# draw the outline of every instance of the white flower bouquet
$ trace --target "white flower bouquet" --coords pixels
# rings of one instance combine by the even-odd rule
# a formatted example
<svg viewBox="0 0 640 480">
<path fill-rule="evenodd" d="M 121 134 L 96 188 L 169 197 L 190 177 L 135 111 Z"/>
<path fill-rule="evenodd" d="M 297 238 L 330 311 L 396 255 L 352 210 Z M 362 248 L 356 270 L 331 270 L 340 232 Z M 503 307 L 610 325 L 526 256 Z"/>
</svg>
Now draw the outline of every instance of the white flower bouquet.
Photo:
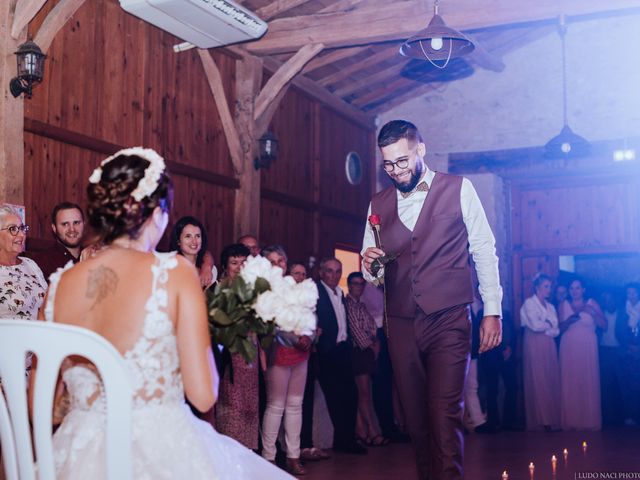
<svg viewBox="0 0 640 480">
<path fill-rule="evenodd" d="M 257 335 L 263 347 L 267 347 L 272 341 L 277 329 L 299 335 L 311 335 L 316 327 L 315 309 L 318 296 L 316 284 L 309 279 L 297 284 L 291 276 L 283 277 L 283 269 L 273 266 L 265 257 L 248 257 L 237 278 L 230 281 L 222 280 L 208 297 L 209 313 L 209 326 L 215 341 L 234 353 L 240 353 L 249 364 L 254 360 L 257 352 L 251 337 Z"/>
</svg>

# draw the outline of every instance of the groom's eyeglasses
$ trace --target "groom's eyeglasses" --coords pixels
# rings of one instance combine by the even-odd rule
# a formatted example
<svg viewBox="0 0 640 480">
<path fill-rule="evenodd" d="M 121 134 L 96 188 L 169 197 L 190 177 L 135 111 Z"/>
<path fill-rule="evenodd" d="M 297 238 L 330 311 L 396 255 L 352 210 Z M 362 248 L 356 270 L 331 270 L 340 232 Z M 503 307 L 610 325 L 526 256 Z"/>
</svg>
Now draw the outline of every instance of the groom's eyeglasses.
<svg viewBox="0 0 640 480">
<path fill-rule="evenodd" d="M 395 162 L 389 161 L 384 161 L 383 163 L 383 167 L 385 171 L 390 173 L 393 172 L 393 171 L 396 166 L 400 169 L 405 169 L 407 168 L 409 163 L 409 159 L 407 158 L 401 158 Z"/>
</svg>

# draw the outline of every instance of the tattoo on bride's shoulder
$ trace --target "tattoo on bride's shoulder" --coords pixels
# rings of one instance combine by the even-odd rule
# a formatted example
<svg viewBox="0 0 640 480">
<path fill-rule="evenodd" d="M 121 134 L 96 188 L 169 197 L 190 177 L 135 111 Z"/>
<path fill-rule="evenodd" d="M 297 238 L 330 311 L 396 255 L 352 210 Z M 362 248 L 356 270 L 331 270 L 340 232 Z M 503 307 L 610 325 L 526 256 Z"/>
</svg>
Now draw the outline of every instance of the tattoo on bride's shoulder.
<svg viewBox="0 0 640 480">
<path fill-rule="evenodd" d="M 100 266 L 97 268 L 89 271 L 86 295 L 87 298 L 91 299 L 95 299 L 90 309 L 92 309 L 109 295 L 114 293 L 116 290 L 119 278 L 114 270 L 108 267 Z"/>
</svg>

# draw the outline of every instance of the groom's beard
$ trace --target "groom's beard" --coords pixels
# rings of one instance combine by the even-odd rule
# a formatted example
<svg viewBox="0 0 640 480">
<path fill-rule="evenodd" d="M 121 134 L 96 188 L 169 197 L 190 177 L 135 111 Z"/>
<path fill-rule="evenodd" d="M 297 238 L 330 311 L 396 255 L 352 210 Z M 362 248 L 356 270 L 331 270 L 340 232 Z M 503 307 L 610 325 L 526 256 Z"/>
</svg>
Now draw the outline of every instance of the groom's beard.
<svg viewBox="0 0 640 480">
<path fill-rule="evenodd" d="M 396 181 L 393 177 L 390 177 L 396 189 L 404 193 L 410 192 L 415 189 L 421 178 L 423 174 L 424 170 L 424 162 L 416 162 L 415 170 L 412 174 L 410 179 L 408 183 L 400 183 Z"/>
</svg>

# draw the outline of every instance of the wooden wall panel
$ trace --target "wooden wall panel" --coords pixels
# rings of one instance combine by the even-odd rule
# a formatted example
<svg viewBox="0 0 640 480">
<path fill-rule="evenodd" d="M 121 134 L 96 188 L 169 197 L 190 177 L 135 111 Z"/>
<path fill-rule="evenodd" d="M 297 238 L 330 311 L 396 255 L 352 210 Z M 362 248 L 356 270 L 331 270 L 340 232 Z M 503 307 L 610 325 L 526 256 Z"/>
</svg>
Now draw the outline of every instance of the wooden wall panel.
<svg viewBox="0 0 640 480">
<path fill-rule="evenodd" d="M 261 205 L 261 225 L 259 235 L 262 245 L 280 244 L 284 247 L 290 260 L 306 261 L 311 255 L 319 255 L 314 250 L 313 242 L 315 226 L 313 212 L 293 205 L 286 205 L 280 202 L 263 199 Z"/>
<path fill-rule="evenodd" d="M 365 217 L 371 194 L 371 186 L 368 181 L 370 169 L 375 166 L 375 158 L 373 132 L 368 131 L 343 117 L 326 108 L 321 108 L 320 116 L 321 120 L 319 125 L 320 135 L 319 149 L 321 166 L 320 171 L 320 200 L 323 205 L 343 209 L 351 213 Z M 362 159 L 363 165 L 363 182 L 356 186 L 350 185 L 345 176 L 345 158 L 350 151 L 356 151 Z"/>
<path fill-rule="evenodd" d="M 85 3 L 57 35 L 49 50 L 44 82 L 37 88 L 34 100 L 26 103 L 26 117 L 115 144 L 128 146 L 143 145 L 158 149 L 168 159 L 228 176 L 234 175 L 216 107 L 196 51 L 192 50 L 176 54 L 171 47 L 180 40 L 125 12 L 116 0 L 93 0 Z M 214 55 L 221 71 L 230 103 L 235 102 L 233 86 L 235 59 L 217 51 Z M 47 12 L 43 9 L 32 24 L 34 30 Z"/>
<path fill-rule="evenodd" d="M 638 223 L 640 216 L 640 185 L 636 182 L 623 181 L 618 183 L 613 183 L 571 186 L 571 188 L 553 188 L 522 190 L 516 204 L 520 212 L 520 230 L 521 247 L 523 251 L 552 249 L 559 250 L 565 249 L 574 254 L 583 250 L 634 245 L 640 245 L 640 229 Z"/>
<path fill-rule="evenodd" d="M 272 121 L 271 128 L 279 142 L 279 149 L 278 158 L 269 169 L 263 170 L 261 181 L 263 187 L 310 201 L 314 201 L 314 181 L 313 162 L 315 154 L 314 143 L 314 130 L 317 124 L 315 116 L 314 102 L 293 87 L 285 95 Z"/>
<path fill-rule="evenodd" d="M 360 222 L 348 219 L 331 216 L 322 216 L 319 225 L 321 234 L 320 241 L 319 257 L 332 256 L 335 248 L 337 244 L 353 246 L 359 251 L 362 245 L 362 240 L 364 232 L 365 220 L 365 214 Z"/>
<path fill-rule="evenodd" d="M 197 179 L 173 174 L 172 178 L 174 185 L 174 207 L 171 213 L 170 222 L 162 246 L 167 247 L 167 237 L 174 223 L 183 216 L 190 215 L 199 219 L 204 225 L 207 232 L 209 249 L 214 254 L 216 265 L 219 261 L 219 254 L 223 247 L 234 242 L 232 217 L 234 209 L 234 189 L 221 187 L 202 182 Z"/>
<path fill-rule="evenodd" d="M 219 116 L 196 50 L 175 54 L 171 47 L 180 40 L 124 12 L 116 0 L 92 0 L 86 2 L 56 36 L 49 50 L 44 82 L 34 90 L 34 99 L 25 102 L 26 188 L 25 203 L 35 239 L 51 239 L 49 215 L 52 207 L 61 200 L 71 200 L 85 206 L 86 182 L 93 168 L 116 146 L 143 145 L 157 149 L 168 161 L 189 166 L 174 174 L 175 199 L 171 222 L 186 214 L 201 218 L 208 231 L 210 249 L 217 259 L 223 246 L 233 241 L 234 197 L 238 182 L 234 174 Z M 271 127 L 280 141 L 280 154 L 276 163 L 262 175 L 261 243 L 283 243 L 292 258 L 331 255 L 337 243 L 360 246 L 367 205 L 371 195 L 369 162 L 374 158 L 373 132 L 358 125 L 291 86 L 275 115 Z M 235 104 L 235 57 L 226 52 L 213 49 L 212 53 L 220 69 L 231 110 Z M 363 182 L 357 186 L 350 186 L 345 177 L 345 157 L 350 150 L 358 151 L 364 163 Z M 51 0 L 30 25 L 32 35 L 56 2 Z"/>
<path fill-rule="evenodd" d="M 84 207 L 86 203 L 86 188 L 90 174 L 105 156 L 81 148 L 48 139 L 25 131 L 25 204 L 27 208 L 27 222 L 31 225 L 30 237 L 49 239 L 51 235 L 50 220 L 51 211 L 56 204 L 62 201 L 71 201 Z"/>
<path fill-rule="evenodd" d="M 557 278 L 559 271 L 558 255 L 625 253 L 640 251 L 640 181 L 636 175 L 621 177 L 577 177 L 560 182 L 548 181 L 535 184 L 527 180 L 514 183 L 511 189 L 512 209 L 512 242 L 514 250 L 512 264 L 513 300 L 515 317 L 519 320 L 519 309 L 524 299 L 532 294 L 532 277 L 538 272 L 548 273 L 552 278 Z"/>
</svg>

